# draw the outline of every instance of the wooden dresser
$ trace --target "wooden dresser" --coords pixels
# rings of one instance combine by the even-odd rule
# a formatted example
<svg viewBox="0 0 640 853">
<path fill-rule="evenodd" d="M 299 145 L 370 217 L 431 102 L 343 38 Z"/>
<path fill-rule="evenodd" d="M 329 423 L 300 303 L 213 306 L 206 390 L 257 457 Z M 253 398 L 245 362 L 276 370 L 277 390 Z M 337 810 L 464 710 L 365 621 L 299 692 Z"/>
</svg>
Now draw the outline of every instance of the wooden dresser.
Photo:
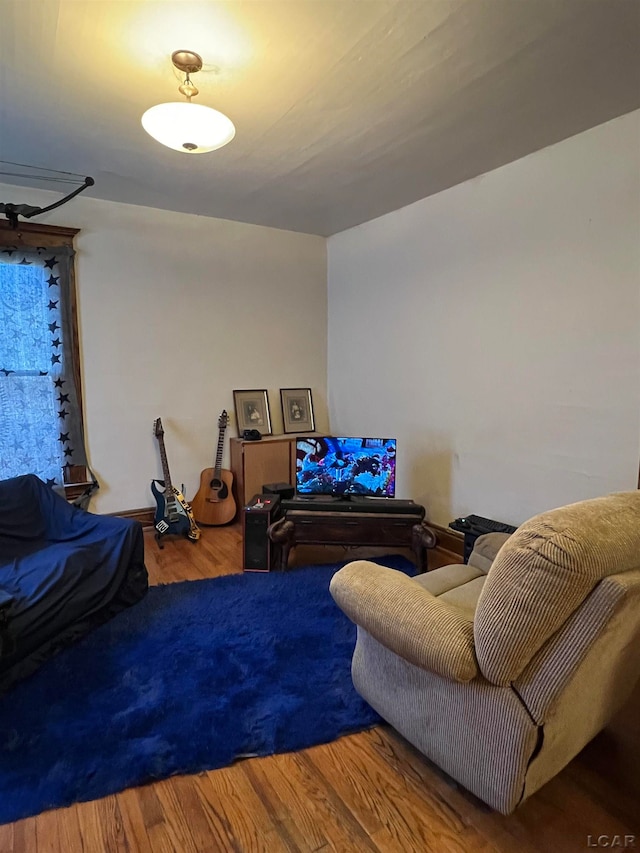
<svg viewBox="0 0 640 853">
<path fill-rule="evenodd" d="M 266 436 L 258 441 L 249 441 L 239 438 L 230 438 L 230 468 L 234 476 L 234 495 L 239 514 L 255 494 L 261 493 L 264 484 L 281 482 L 295 484 L 296 462 L 295 458 L 297 434 L 287 434 L 285 435 Z M 319 433 L 305 433 L 305 438 L 323 434 Z"/>
</svg>

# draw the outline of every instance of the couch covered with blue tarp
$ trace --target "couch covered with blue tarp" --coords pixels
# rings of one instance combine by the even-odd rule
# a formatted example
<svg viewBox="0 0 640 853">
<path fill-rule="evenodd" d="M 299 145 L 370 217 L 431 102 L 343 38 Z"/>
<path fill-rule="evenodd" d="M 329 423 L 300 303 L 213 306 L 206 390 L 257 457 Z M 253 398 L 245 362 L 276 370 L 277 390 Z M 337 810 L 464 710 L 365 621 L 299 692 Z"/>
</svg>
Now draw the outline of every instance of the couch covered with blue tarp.
<svg viewBox="0 0 640 853">
<path fill-rule="evenodd" d="M 0 481 L 0 692 L 31 673 L 48 657 L 124 609 L 140 601 L 148 590 L 148 579 L 144 561 L 144 545 L 141 525 L 137 521 L 93 514 L 73 506 L 33 474 Z"/>
</svg>

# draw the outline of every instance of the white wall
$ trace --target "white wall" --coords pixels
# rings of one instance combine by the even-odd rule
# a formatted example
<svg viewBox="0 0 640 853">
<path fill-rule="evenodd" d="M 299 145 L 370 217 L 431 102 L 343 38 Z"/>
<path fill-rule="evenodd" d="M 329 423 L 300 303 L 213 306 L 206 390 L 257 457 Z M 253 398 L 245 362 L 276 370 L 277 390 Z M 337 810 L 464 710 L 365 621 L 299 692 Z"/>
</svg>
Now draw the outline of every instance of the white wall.
<svg viewBox="0 0 640 853">
<path fill-rule="evenodd" d="M 471 512 L 517 524 L 543 509 L 637 485 L 640 438 L 640 110 L 610 122 L 461 185 L 333 237 L 328 240 L 329 340 L 329 409 L 333 430 L 341 434 L 398 436 L 398 495 L 424 502 L 431 520 L 444 525 L 454 518 Z"/>
<path fill-rule="evenodd" d="M 152 430 L 154 418 L 161 416 L 173 484 L 185 483 L 188 499 L 197 491 L 200 470 L 213 464 L 218 435 L 217 418 L 225 407 L 232 418 L 226 437 L 236 435 L 232 389 L 269 389 L 273 432 L 282 433 L 279 387 L 311 387 L 318 430 L 327 429 L 326 382 L 326 241 L 322 238 L 239 223 L 78 197 L 59 210 L 38 218 L 37 222 L 78 227 L 76 266 L 86 432 L 89 460 L 102 486 L 92 504 L 92 511 L 111 512 L 154 505 L 149 480 L 162 476 L 158 448 Z M 45 205 L 55 198 L 53 194 L 0 185 L 0 200 Z M 228 468 L 228 439 L 222 464 Z"/>
</svg>

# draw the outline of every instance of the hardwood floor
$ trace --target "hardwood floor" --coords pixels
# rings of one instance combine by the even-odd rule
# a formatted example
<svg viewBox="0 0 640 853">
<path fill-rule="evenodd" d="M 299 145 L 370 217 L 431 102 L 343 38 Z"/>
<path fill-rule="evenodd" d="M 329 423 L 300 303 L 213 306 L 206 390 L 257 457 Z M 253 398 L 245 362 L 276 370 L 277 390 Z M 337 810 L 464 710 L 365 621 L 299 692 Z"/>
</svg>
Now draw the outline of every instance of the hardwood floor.
<svg viewBox="0 0 640 853">
<path fill-rule="evenodd" d="M 634 845 L 640 849 L 640 730 L 638 714 L 640 689 L 636 689 L 632 700 L 615 721 L 562 772 L 509 817 L 496 814 L 459 787 L 386 725 L 305 751 L 242 761 L 228 768 L 186 777 L 176 777 L 98 800 L 44 813 L 0 828 L 0 853 L 100 853 L 106 851 L 189 853 L 320 851 L 399 853 L 468 853 L 478 851 L 571 853 L 599 846 L 623 847 L 625 836 L 635 836 Z M 152 584 L 197 579 L 241 571 L 241 542 L 239 525 L 206 530 L 199 544 L 169 539 L 159 551 L 150 532 L 145 534 L 147 566 Z M 306 548 L 293 555 L 293 563 L 328 562 L 363 555 L 340 548 Z M 443 556 L 430 554 L 431 566 L 442 564 Z"/>
</svg>

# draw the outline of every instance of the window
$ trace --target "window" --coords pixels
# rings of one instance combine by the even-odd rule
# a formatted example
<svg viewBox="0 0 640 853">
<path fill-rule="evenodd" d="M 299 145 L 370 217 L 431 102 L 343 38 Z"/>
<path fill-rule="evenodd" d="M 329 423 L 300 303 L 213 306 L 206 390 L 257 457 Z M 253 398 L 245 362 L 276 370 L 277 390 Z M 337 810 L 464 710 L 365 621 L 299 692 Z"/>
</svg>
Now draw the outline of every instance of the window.
<svg viewBox="0 0 640 853">
<path fill-rule="evenodd" d="M 83 430 L 77 328 L 76 324 L 73 237 L 78 230 L 20 223 L 17 230 L 10 229 L 7 222 L 0 222 L 0 479 L 33 472 L 51 485 L 61 487 L 71 496 L 81 492 L 88 479 Z"/>
</svg>

